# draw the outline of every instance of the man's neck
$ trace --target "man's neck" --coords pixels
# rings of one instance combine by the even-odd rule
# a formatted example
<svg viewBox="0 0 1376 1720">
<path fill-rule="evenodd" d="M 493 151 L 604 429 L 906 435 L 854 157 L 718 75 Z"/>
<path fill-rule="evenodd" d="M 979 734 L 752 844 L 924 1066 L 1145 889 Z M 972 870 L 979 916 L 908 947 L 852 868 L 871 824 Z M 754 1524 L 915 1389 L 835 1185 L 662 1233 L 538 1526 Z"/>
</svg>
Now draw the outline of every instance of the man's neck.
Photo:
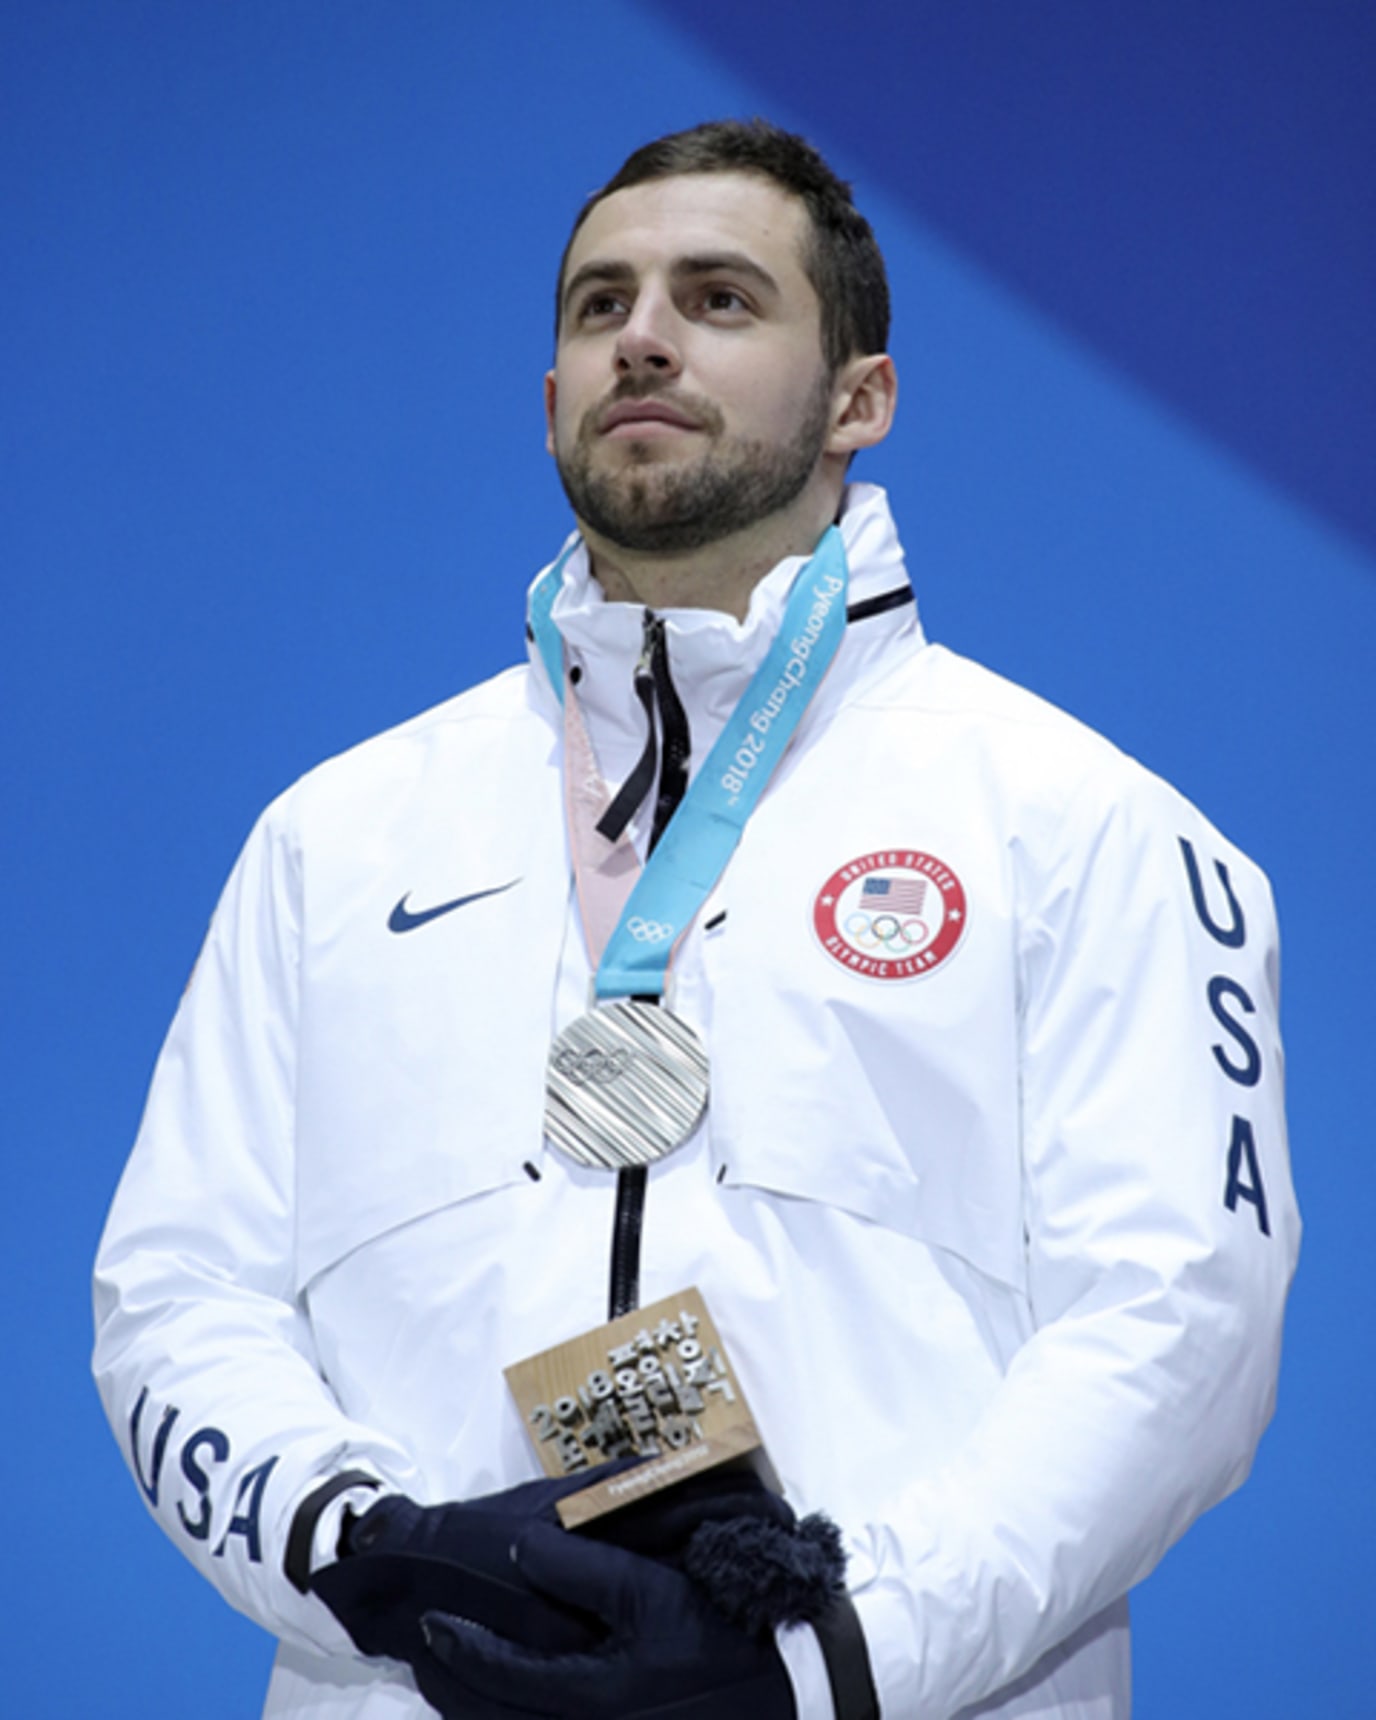
<svg viewBox="0 0 1376 1720">
<path fill-rule="evenodd" d="M 651 609 L 696 608 L 720 610 L 743 622 L 755 587 L 785 556 L 809 556 L 835 515 L 840 496 L 809 488 L 796 504 L 740 532 L 698 549 L 680 554 L 646 554 L 624 549 L 582 526 L 593 572 L 609 602 L 637 602 Z"/>
</svg>

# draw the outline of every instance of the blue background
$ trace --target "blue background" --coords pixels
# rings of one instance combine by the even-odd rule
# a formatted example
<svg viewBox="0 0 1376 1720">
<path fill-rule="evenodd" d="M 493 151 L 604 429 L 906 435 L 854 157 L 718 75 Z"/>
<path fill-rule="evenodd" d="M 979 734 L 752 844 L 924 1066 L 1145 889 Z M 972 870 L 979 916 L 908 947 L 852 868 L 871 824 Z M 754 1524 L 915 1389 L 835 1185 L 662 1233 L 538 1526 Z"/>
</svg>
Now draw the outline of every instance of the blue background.
<svg viewBox="0 0 1376 1720">
<path fill-rule="evenodd" d="M 5 1110 L 11 1186 L 3 1211 L 6 1711 L 31 1717 L 256 1713 L 272 1645 L 202 1585 L 146 1519 L 87 1380 L 89 1262 L 161 1038 L 232 856 L 263 803 L 309 765 L 513 659 L 521 650 L 522 591 L 566 531 L 565 505 L 543 451 L 539 379 L 550 349 L 552 271 L 575 206 L 643 139 L 705 117 L 760 112 L 809 133 L 854 182 L 891 262 L 903 396 L 898 431 L 859 473 L 890 485 L 929 632 L 1068 707 L 1177 783 L 1271 872 L 1282 909 L 1294 1164 L 1308 1226 L 1277 1417 L 1249 1486 L 1195 1529 L 1136 1597 L 1138 1713 L 1175 1719 L 1371 1713 L 1372 1172 L 1363 1075 L 1371 1050 L 1376 487 L 1373 483 L 1376 9 L 1366 0 L 956 0 L 706 8 L 677 0 L 485 5 L 430 0 L 5 0 L 0 7 L 0 414 L 5 806 Z"/>
</svg>

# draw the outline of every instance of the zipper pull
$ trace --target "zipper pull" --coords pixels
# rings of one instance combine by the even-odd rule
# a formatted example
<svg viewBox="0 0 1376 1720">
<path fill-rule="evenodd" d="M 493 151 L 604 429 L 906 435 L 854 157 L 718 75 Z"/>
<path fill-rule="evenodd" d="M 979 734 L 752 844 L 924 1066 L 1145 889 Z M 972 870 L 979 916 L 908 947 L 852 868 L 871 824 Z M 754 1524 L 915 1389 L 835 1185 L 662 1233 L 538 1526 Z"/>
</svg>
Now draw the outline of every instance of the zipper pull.
<svg viewBox="0 0 1376 1720">
<path fill-rule="evenodd" d="M 644 630 L 641 656 L 634 673 L 633 686 L 643 710 L 646 724 L 646 737 L 641 757 L 594 828 L 611 843 L 617 841 L 630 823 L 631 818 L 650 792 L 658 769 L 658 747 L 654 710 L 655 679 L 653 666 L 656 650 L 662 651 L 663 623 L 647 608 L 644 612 Z"/>
<path fill-rule="evenodd" d="M 643 679 L 653 680 L 653 665 L 656 654 L 663 649 L 664 622 L 647 608 L 643 613 L 643 632 L 641 653 L 636 666 L 634 678 L 638 686 Z"/>
</svg>

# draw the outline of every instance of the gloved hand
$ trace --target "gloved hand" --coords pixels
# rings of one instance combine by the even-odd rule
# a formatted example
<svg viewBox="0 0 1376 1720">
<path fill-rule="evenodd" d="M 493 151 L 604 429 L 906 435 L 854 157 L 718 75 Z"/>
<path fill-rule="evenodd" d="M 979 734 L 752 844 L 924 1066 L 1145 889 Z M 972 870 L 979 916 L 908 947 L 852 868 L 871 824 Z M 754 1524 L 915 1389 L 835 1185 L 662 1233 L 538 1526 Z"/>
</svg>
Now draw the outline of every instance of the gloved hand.
<svg viewBox="0 0 1376 1720">
<path fill-rule="evenodd" d="M 605 1634 L 601 1623 L 573 1600 L 566 1605 L 531 1588 L 512 1561 L 512 1547 L 523 1529 L 540 1521 L 562 1532 L 555 1509 L 558 1498 L 587 1486 L 587 1475 L 537 1480 L 467 1502 L 423 1507 L 400 1495 L 385 1497 L 344 1527 L 338 1561 L 311 1574 L 309 1586 L 333 1612 L 362 1653 L 413 1662 L 427 1653 L 420 1625 L 421 1614 L 433 1609 L 454 1613 L 528 1647 L 554 1652 L 582 1650 L 596 1645 Z"/>
<path fill-rule="evenodd" d="M 721 1615 L 755 1635 L 780 1626 L 819 1621 L 844 1591 L 845 1555 L 839 1530 L 826 1515 L 814 1512 L 800 1521 L 784 1499 L 769 1490 L 748 1465 L 733 1465 L 691 1475 L 665 1491 L 592 1522 L 581 1531 L 630 1551 L 669 1562 L 687 1575 Z"/>
<path fill-rule="evenodd" d="M 743 1519 L 791 1532 L 797 1522 L 794 1511 L 782 1497 L 769 1489 L 749 1465 L 739 1460 L 690 1474 L 666 1488 L 621 1507 L 584 1525 L 578 1532 L 646 1556 L 679 1563 L 696 1532 L 704 1525 Z"/>
<path fill-rule="evenodd" d="M 516 1543 L 516 1566 L 523 1580 L 557 1604 L 587 1608 L 601 1620 L 606 1631 L 602 1643 L 579 1653 L 544 1652 L 493 1634 L 464 1618 L 435 1610 L 422 1620 L 430 1654 L 412 1664 L 419 1690 L 446 1720 L 642 1720 L 795 1720 L 791 1682 L 770 1633 L 754 1634 L 724 1619 L 687 1576 L 664 1563 L 534 1521 Z"/>
<path fill-rule="evenodd" d="M 535 1521 L 558 1527 L 557 1501 L 589 1485 L 588 1473 L 563 1478 L 537 1480 L 468 1502 L 422 1507 L 402 1495 L 386 1497 L 345 1526 L 338 1561 L 310 1575 L 309 1586 L 333 1612 L 361 1652 L 414 1663 L 427 1654 L 420 1626 L 421 1614 L 431 1610 L 465 1617 L 519 1644 L 552 1652 L 578 1651 L 601 1643 L 606 1627 L 575 1601 L 566 1606 L 530 1587 L 512 1560 L 512 1548 L 523 1528 Z M 584 1533 L 605 1536 L 652 1558 L 682 1560 L 694 1532 L 706 1524 L 720 1532 L 729 1523 L 758 1523 L 764 1531 L 786 1532 L 795 1522 L 791 1508 L 747 1470 L 723 1468 L 695 1476 L 599 1520 Z M 624 1459 L 597 1469 L 598 1480 L 635 1466 L 638 1459 Z"/>
</svg>

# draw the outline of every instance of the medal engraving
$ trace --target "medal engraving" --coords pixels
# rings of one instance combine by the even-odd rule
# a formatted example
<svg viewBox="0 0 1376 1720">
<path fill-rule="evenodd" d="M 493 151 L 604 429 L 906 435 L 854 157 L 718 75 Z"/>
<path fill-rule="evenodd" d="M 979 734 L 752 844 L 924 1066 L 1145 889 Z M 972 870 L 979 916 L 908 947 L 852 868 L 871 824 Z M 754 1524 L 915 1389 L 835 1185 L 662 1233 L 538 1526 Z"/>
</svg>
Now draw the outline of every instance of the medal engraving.
<svg viewBox="0 0 1376 1720">
<path fill-rule="evenodd" d="M 552 1045 L 547 1072 L 546 1134 L 554 1145 L 584 1166 L 615 1170 L 653 1162 L 678 1148 L 693 1131 L 706 1105 L 709 1064 L 695 1031 L 667 1010 L 625 998 L 592 1010 L 569 1024 Z"/>
</svg>

